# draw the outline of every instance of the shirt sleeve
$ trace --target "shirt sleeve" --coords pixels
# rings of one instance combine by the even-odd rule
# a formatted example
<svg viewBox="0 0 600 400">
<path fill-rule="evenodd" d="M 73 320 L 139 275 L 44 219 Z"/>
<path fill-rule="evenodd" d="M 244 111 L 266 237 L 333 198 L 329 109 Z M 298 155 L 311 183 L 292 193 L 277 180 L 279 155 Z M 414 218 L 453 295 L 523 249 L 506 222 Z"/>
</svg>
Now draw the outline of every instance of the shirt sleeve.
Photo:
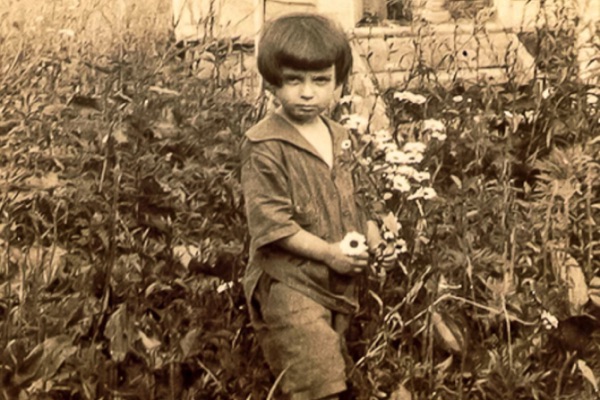
<svg viewBox="0 0 600 400">
<path fill-rule="evenodd" d="M 273 143 L 264 142 L 254 143 L 246 141 L 242 147 L 242 163 L 241 180 L 249 231 L 252 241 L 252 247 L 256 249 L 297 233 L 301 228 L 293 219 L 293 209 L 287 177 L 282 165 L 272 150 Z"/>
</svg>

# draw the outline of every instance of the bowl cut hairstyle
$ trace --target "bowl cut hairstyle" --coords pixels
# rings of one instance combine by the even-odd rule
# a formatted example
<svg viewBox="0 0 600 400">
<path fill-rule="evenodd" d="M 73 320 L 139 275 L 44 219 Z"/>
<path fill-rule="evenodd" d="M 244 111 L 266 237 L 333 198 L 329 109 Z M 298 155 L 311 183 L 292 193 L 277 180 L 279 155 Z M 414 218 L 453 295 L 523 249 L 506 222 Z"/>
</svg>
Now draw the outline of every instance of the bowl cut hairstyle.
<svg viewBox="0 0 600 400">
<path fill-rule="evenodd" d="M 352 53 L 347 36 L 340 27 L 331 20 L 318 14 L 302 13 L 295 13 L 280 17 L 266 24 L 258 44 L 258 55 L 257 60 L 258 70 L 266 81 L 276 87 L 281 87 L 283 83 L 282 70 L 285 67 L 308 71 L 321 70 L 334 65 L 336 77 L 336 87 L 345 82 L 352 66 Z"/>
</svg>

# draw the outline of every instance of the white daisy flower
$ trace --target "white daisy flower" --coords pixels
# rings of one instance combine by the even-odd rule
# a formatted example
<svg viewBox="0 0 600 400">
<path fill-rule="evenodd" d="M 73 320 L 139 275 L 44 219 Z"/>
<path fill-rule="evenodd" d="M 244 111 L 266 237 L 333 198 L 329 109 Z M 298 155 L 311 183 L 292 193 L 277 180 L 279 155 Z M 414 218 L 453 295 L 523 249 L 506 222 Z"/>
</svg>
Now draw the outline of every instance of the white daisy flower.
<svg viewBox="0 0 600 400">
<path fill-rule="evenodd" d="M 418 172 L 412 176 L 412 178 L 419 182 L 425 181 L 426 180 L 430 180 L 431 177 L 429 172 Z"/>
<path fill-rule="evenodd" d="M 426 97 L 423 96 L 418 94 L 415 94 L 412 99 L 412 102 L 415 104 L 423 104 L 427 101 Z"/>
<path fill-rule="evenodd" d="M 393 240 L 395 238 L 395 234 L 394 233 L 389 231 L 385 231 L 382 236 L 384 240 L 389 241 Z"/>
<path fill-rule="evenodd" d="M 343 142 L 342 140 L 341 146 L 342 150 L 349 150 L 352 146 L 352 142 L 349 140 L 344 140 Z"/>
<path fill-rule="evenodd" d="M 386 152 L 386 153 L 390 152 L 399 151 L 397 146 L 396 143 L 392 142 L 376 142 L 376 146 L 378 150 Z"/>
<path fill-rule="evenodd" d="M 388 130 L 382 129 L 381 130 L 377 130 L 373 135 L 376 137 L 381 138 L 386 138 L 389 140 L 391 140 L 392 136 L 390 132 Z"/>
<path fill-rule="evenodd" d="M 447 135 L 445 133 L 437 132 L 439 131 L 434 131 L 431 135 L 432 138 L 437 140 L 440 141 L 444 141 L 447 139 Z"/>
<path fill-rule="evenodd" d="M 420 142 L 407 142 L 403 147 L 403 151 L 408 152 L 415 152 L 422 153 L 426 150 L 426 146 L 424 143 Z"/>
<path fill-rule="evenodd" d="M 557 318 L 549 312 L 545 310 L 541 312 L 541 319 L 545 329 L 550 330 L 558 328 L 559 322 Z"/>
<path fill-rule="evenodd" d="M 392 189 L 403 193 L 410 191 L 411 187 L 410 183 L 407 178 L 401 175 L 395 175 L 392 181 Z"/>
<path fill-rule="evenodd" d="M 357 232 L 348 232 L 340 243 L 340 247 L 344 255 L 353 256 L 359 255 L 367 251 L 368 249 L 365 236 Z"/>
<path fill-rule="evenodd" d="M 395 92 L 393 96 L 394 98 L 395 99 L 400 101 L 405 100 L 412 98 L 413 94 L 414 93 L 403 91 L 405 92 L 397 91 L 399 92 Z"/>
<path fill-rule="evenodd" d="M 401 239 L 397 239 L 395 244 L 396 252 L 397 254 L 406 253 L 408 250 L 407 244 L 405 240 Z"/>
<path fill-rule="evenodd" d="M 398 150 L 394 150 L 396 151 L 390 151 L 386 153 L 386 155 L 385 159 L 387 163 L 396 164 L 403 164 L 408 162 L 408 158 L 405 152 Z"/>
<path fill-rule="evenodd" d="M 396 92 L 394 95 L 394 99 L 401 101 L 407 101 L 414 104 L 424 104 L 427 100 L 424 96 L 407 91 L 403 91 L 405 92 Z"/>
<path fill-rule="evenodd" d="M 425 200 L 429 200 L 433 199 L 437 197 L 437 193 L 436 192 L 433 188 L 429 187 L 427 188 L 423 188 L 423 192 L 424 191 L 423 197 Z"/>
<path fill-rule="evenodd" d="M 402 165 L 397 167 L 395 171 L 396 173 L 404 176 L 409 178 L 412 177 L 418 173 L 418 171 L 414 168 L 410 166 L 404 165 Z"/>
<path fill-rule="evenodd" d="M 408 197 L 408 200 L 415 200 L 421 198 L 425 200 L 429 200 L 433 199 L 437 197 L 437 195 L 436 191 L 432 188 L 419 188 L 417 191 Z"/>
<path fill-rule="evenodd" d="M 422 125 L 422 129 L 423 131 L 427 131 L 429 130 L 433 132 L 444 132 L 446 129 L 445 125 L 441 121 L 433 119 L 428 119 L 423 121 Z"/>
<path fill-rule="evenodd" d="M 420 163 L 423 159 L 423 154 L 415 152 L 409 152 L 404 154 L 406 154 L 407 161 L 405 162 L 408 164 L 413 164 Z"/>
<path fill-rule="evenodd" d="M 342 125 L 348 129 L 354 130 L 361 134 L 365 132 L 368 125 L 368 120 L 365 118 L 356 114 L 351 114 L 346 116 L 342 120 Z"/>
<path fill-rule="evenodd" d="M 462 102 L 463 100 L 463 96 L 457 95 L 458 96 L 454 96 L 452 100 L 457 103 Z"/>
</svg>

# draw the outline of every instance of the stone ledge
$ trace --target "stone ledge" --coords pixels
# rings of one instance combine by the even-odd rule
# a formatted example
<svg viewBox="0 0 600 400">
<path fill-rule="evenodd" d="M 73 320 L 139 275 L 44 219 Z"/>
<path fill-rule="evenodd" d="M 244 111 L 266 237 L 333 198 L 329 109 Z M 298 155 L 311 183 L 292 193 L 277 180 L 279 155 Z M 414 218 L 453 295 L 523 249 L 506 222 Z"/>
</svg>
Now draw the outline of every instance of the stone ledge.
<svg viewBox="0 0 600 400">
<path fill-rule="evenodd" d="M 480 31 L 474 34 L 461 34 L 438 32 L 434 34 L 420 36 L 418 44 L 414 42 L 416 35 L 400 36 L 370 36 L 353 39 L 358 54 L 367 61 L 374 72 L 380 72 L 401 71 L 411 69 L 418 62 L 437 70 L 445 70 L 488 68 L 502 67 L 514 63 L 526 69 L 533 64 L 533 59 L 516 36 L 502 30 L 494 32 Z"/>
<path fill-rule="evenodd" d="M 450 87 L 457 81 L 461 81 L 464 85 L 469 86 L 485 82 L 493 84 L 501 84 L 507 81 L 508 77 L 504 67 L 492 67 L 490 68 L 482 68 L 478 70 L 457 70 L 452 72 L 442 71 L 435 71 L 431 79 L 424 77 L 415 77 L 409 81 L 410 74 L 409 71 L 381 72 L 374 73 L 374 77 L 381 88 L 412 88 L 419 87 L 423 81 L 437 82 L 439 85 Z M 524 83 L 527 81 L 524 76 L 523 79 L 517 79 L 517 83 Z"/>
<path fill-rule="evenodd" d="M 429 24 L 433 34 L 453 34 L 470 35 L 484 31 L 488 33 L 505 33 L 509 34 L 518 32 L 521 30 L 506 28 L 493 19 L 483 24 L 476 24 L 472 22 L 465 22 L 461 21 L 453 22 L 448 22 L 440 24 Z M 358 27 L 350 30 L 349 33 L 353 39 L 358 39 L 378 38 L 387 37 L 413 37 L 419 29 L 418 23 L 413 25 L 405 26 L 369 27 Z"/>
</svg>

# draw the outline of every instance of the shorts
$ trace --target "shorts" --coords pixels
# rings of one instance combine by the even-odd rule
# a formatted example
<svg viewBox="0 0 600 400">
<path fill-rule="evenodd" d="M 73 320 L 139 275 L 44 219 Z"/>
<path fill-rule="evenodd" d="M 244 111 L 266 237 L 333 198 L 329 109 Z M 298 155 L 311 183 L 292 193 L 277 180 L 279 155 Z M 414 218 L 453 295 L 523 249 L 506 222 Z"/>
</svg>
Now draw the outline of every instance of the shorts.
<svg viewBox="0 0 600 400">
<path fill-rule="evenodd" d="M 347 370 L 349 358 L 344 337 L 349 325 L 349 315 L 333 312 L 301 293 L 263 274 L 260 279 L 252 299 L 250 310 L 252 322 L 257 334 L 257 338 L 271 371 L 276 378 L 281 377 L 278 386 L 281 392 L 291 400 L 313 400 L 337 394 L 346 390 Z"/>
</svg>

